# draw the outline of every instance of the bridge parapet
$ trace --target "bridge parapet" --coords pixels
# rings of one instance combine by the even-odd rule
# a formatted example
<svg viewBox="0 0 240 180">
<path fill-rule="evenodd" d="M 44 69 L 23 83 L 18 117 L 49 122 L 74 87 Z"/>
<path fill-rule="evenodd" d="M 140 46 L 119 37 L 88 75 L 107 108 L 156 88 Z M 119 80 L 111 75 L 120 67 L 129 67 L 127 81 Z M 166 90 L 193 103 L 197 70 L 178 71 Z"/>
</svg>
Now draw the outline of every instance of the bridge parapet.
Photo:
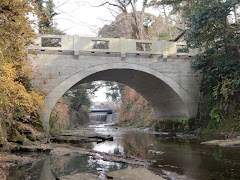
<svg viewBox="0 0 240 180">
<path fill-rule="evenodd" d="M 163 40 L 159 41 L 141 40 L 117 38 L 90 37 L 70 36 L 56 35 L 44 35 L 38 37 L 35 41 L 35 45 L 28 48 L 42 51 L 53 50 L 62 52 L 67 51 L 73 51 L 75 55 L 80 55 L 81 52 L 86 52 L 95 53 L 100 52 L 108 54 L 111 53 L 120 53 L 123 58 L 128 54 L 134 54 L 161 55 L 165 57 L 170 55 L 177 54 L 179 43 L 170 41 Z"/>
</svg>

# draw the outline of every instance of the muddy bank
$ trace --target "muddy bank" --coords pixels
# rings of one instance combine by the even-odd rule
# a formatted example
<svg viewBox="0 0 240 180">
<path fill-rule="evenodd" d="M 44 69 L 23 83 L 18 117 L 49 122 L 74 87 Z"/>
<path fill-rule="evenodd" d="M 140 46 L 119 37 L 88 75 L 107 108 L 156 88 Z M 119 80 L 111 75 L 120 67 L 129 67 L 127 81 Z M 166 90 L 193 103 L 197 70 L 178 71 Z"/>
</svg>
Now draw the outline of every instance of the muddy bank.
<svg viewBox="0 0 240 180">
<path fill-rule="evenodd" d="M 148 180 L 146 179 L 153 180 L 164 180 L 163 178 L 158 175 L 157 175 L 145 168 L 135 168 L 131 169 L 125 169 L 117 171 L 109 172 L 107 175 L 107 176 L 109 179 L 120 180 L 124 179 L 131 180 L 141 180 L 139 179 Z"/>
<path fill-rule="evenodd" d="M 230 139 L 222 140 L 214 140 L 203 142 L 200 144 L 209 145 L 217 145 L 223 147 L 240 147 L 240 136 L 238 136 L 238 137 Z"/>
<path fill-rule="evenodd" d="M 59 177 L 55 179 L 59 180 L 97 180 L 99 176 L 94 174 L 88 173 L 79 173 L 75 174 L 66 176 Z"/>
<path fill-rule="evenodd" d="M 62 180 L 91 180 L 106 179 L 123 180 L 121 179 L 132 180 L 148 180 L 146 179 L 153 180 L 164 180 L 163 178 L 146 169 L 147 168 L 133 168 L 129 169 L 125 169 L 111 172 L 107 173 L 105 176 L 98 176 L 94 174 L 86 173 L 80 173 L 72 175 L 65 176 L 57 178 L 57 179 Z"/>
</svg>

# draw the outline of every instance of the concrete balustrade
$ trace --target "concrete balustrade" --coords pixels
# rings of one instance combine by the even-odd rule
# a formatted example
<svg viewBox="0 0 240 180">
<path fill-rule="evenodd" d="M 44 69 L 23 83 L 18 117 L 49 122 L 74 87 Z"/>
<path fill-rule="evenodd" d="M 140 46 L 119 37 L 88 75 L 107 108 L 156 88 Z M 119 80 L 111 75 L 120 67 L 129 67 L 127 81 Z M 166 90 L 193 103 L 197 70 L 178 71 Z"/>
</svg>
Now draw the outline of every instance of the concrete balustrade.
<svg viewBox="0 0 240 180">
<path fill-rule="evenodd" d="M 74 54 L 77 55 L 82 52 L 104 52 L 108 53 L 133 54 L 140 54 L 161 55 L 167 56 L 169 55 L 176 54 L 177 52 L 176 42 L 174 42 L 163 40 L 159 41 L 141 40 L 130 39 L 118 38 L 112 38 L 90 37 L 70 36 L 56 35 L 42 35 L 44 36 L 40 36 L 35 40 L 35 44 L 28 49 L 46 50 L 69 51 L 74 51 Z M 42 39 L 45 39 L 43 38 L 54 39 L 60 39 L 61 45 L 60 47 L 46 47 L 42 46 Z M 92 42 L 96 41 L 102 41 L 108 42 L 108 46 L 109 45 L 107 49 L 93 49 L 92 44 Z M 150 49 L 146 50 L 137 50 L 137 44 L 141 46 L 145 45 L 150 46 Z"/>
</svg>

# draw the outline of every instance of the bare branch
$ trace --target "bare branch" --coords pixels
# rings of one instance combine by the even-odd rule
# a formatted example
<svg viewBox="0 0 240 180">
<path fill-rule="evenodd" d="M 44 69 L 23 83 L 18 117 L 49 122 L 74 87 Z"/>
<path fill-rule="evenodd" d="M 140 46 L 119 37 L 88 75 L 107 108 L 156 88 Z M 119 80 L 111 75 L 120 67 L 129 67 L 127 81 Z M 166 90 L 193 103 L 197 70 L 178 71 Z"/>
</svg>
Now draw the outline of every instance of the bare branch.
<svg viewBox="0 0 240 180">
<path fill-rule="evenodd" d="M 70 1 L 71 0 L 66 0 L 66 1 L 54 8 L 57 9 L 63 5 Z"/>
<path fill-rule="evenodd" d="M 99 7 L 107 5 L 117 7 L 123 11 L 121 12 L 126 12 L 126 9 L 121 6 L 117 4 L 115 4 L 111 3 L 107 1 L 97 6 L 91 6 L 94 7 Z"/>
</svg>

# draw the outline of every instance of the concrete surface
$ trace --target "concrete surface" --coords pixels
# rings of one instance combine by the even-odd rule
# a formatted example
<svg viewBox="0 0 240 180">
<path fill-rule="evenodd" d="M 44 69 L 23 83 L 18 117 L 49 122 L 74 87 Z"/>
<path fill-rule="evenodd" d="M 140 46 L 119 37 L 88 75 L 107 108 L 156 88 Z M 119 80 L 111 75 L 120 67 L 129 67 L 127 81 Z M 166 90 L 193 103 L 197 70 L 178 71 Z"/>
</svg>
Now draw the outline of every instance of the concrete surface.
<svg viewBox="0 0 240 180">
<path fill-rule="evenodd" d="M 36 46 L 29 47 L 28 59 L 33 67 L 34 77 L 32 81 L 33 86 L 45 95 L 44 99 L 45 103 L 41 113 L 41 118 L 45 127 L 48 128 L 50 115 L 53 108 L 61 96 L 69 89 L 75 85 L 99 80 L 112 81 L 118 82 L 129 86 L 141 94 L 151 104 L 154 109 L 157 120 L 163 120 L 177 118 L 191 118 L 195 117 L 197 110 L 197 104 L 199 92 L 200 75 L 191 70 L 191 61 L 197 52 L 192 50 L 190 53 L 177 53 L 177 48 L 184 46 L 184 43 L 179 43 L 167 41 L 147 41 L 120 39 L 94 38 L 89 38 L 74 36 L 43 36 L 45 37 L 61 39 L 61 47 L 41 47 L 41 36 L 36 41 Z M 95 49 L 91 48 L 91 40 L 103 40 L 109 42 L 109 49 Z M 152 48 L 150 51 L 136 51 L 136 42 L 150 43 Z"/>
</svg>

